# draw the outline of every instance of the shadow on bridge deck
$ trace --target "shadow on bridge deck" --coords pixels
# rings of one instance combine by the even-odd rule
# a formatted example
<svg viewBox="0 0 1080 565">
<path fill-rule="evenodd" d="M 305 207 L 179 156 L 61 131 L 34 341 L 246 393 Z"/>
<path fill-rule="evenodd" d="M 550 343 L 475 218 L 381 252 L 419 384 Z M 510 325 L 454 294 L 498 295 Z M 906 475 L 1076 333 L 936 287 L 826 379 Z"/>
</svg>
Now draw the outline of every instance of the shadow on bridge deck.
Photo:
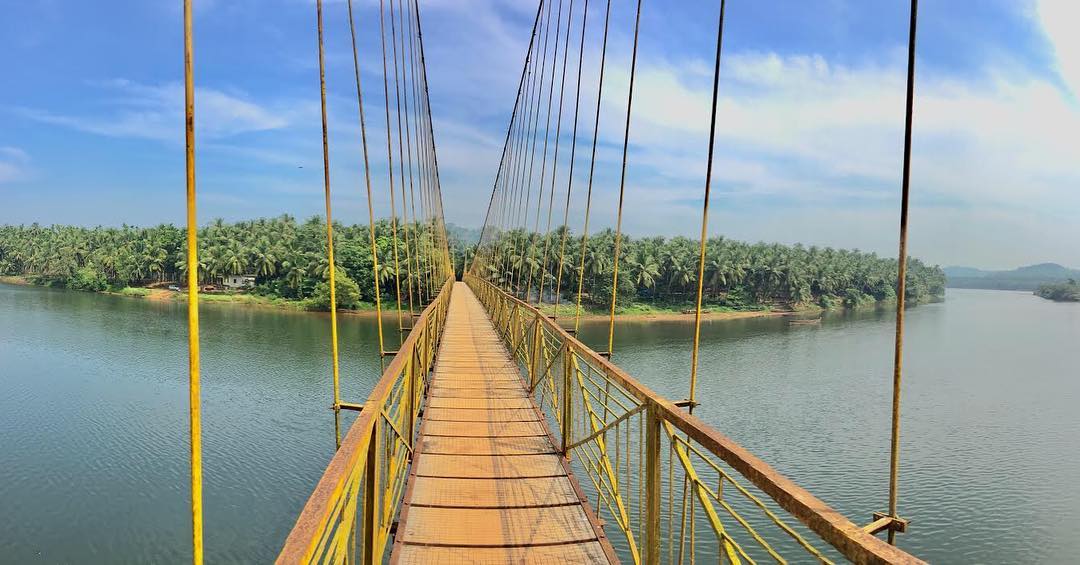
<svg viewBox="0 0 1080 565">
<path fill-rule="evenodd" d="M 469 287 L 459 281 L 453 290 L 439 355 L 431 383 L 390 563 L 615 562 L 614 553 L 567 464 L 558 452 L 542 414 L 530 396 L 517 367 L 481 305 Z"/>
</svg>

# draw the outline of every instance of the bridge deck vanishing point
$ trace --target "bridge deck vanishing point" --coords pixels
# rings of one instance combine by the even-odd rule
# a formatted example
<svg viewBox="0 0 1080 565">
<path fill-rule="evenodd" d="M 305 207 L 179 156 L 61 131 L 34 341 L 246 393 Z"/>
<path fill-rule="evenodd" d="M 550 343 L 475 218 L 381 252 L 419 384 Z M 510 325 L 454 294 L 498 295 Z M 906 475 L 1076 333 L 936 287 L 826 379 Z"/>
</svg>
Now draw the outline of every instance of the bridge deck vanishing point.
<svg viewBox="0 0 1080 565">
<path fill-rule="evenodd" d="M 439 355 L 428 393 L 390 563 L 540 563 L 544 562 L 601 563 L 616 561 L 612 550 L 567 463 L 558 452 L 541 412 L 533 400 L 518 369 L 477 298 L 465 283 L 458 282 L 453 289 Z"/>
</svg>

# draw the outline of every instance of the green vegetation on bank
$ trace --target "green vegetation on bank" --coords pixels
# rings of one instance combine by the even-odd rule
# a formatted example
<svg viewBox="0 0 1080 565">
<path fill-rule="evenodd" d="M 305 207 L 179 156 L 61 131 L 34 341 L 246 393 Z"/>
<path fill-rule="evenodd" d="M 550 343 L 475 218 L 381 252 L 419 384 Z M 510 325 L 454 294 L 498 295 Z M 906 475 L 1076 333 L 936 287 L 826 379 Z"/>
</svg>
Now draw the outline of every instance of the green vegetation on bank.
<svg viewBox="0 0 1080 565">
<path fill-rule="evenodd" d="M 19 276 L 34 284 L 136 296 L 152 296 L 149 286 L 164 288 L 168 283 L 187 280 L 185 231 L 170 224 L 147 228 L 129 226 L 111 227 L 38 226 L 0 226 L 0 275 Z M 202 284 L 219 284 L 229 275 L 255 275 L 255 286 L 247 293 L 202 294 L 205 301 L 282 305 L 325 311 L 330 307 L 325 222 L 318 216 L 301 223 L 285 214 L 276 218 L 230 223 L 217 219 L 199 230 L 199 276 Z M 368 226 L 335 224 L 336 295 L 340 309 L 368 310 L 375 297 Z M 407 235 L 403 225 L 398 226 L 398 245 L 403 300 L 407 301 L 410 284 L 414 301 L 420 302 L 420 293 L 428 294 L 420 274 L 432 270 L 434 248 L 432 232 L 429 225 L 409 224 Z M 388 220 L 375 223 L 380 282 L 383 299 L 394 298 L 393 234 Z"/>
<path fill-rule="evenodd" d="M 707 240 L 704 284 L 705 306 L 712 310 L 759 310 L 769 308 L 857 307 L 895 299 L 897 261 L 861 251 L 761 243 L 751 244 L 716 236 Z M 633 313 L 636 309 L 680 313 L 692 307 L 696 291 L 699 243 L 684 237 L 667 238 L 659 237 L 634 238 L 622 237 L 618 297 L 621 313 Z M 557 281 L 563 232 L 554 232 L 546 242 L 543 235 L 517 230 L 500 234 L 494 243 L 485 243 L 485 276 L 502 284 L 531 290 L 534 297 L 544 276 L 545 300 L 551 301 Z M 581 297 L 587 311 L 596 311 L 611 303 L 615 233 L 609 229 L 590 236 L 585 254 Z M 938 299 L 944 295 L 945 275 L 939 267 L 926 265 L 916 259 L 909 259 L 906 297 L 912 304 Z M 576 298 L 582 239 L 567 232 L 562 260 L 563 273 L 560 291 L 566 301 Z"/>
<path fill-rule="evenodd" d="M 713 312 L 868 305 L 895 298 L 896 261 L 860 251 L 761 243 L 751 244 L 718 237 L 708 240 L 705 276 L 705 308 Z M 183 229 L 167 224 L 154 227 L 107 227 L 39 226 L 0 226 L 0 275 L 20 276 L 36 284 L 161 298 L 166 285 L 186 279 L 186 242 Z M 203 294 L 204 300 L 325 309 L 330 305 L 324 220 L 316 216 L 302 223 L 286 216 L 233 223 L 215 220 L 199 230 L 199 275 L 204 284 L 214 284 L 231 275 L 255 275 L 255 287 L 248 292 Z M 619 290 L 619 314 L 681 313 L 693 307 L 698 257 L 698 242 L 682 237 L 623 238 Z M 553 301 L 562 231 L 551 234 L 544 262 L 544 236 L 517 231 L 504 234 L 499 245 L 510 250 L 504 261 L 486 263 L 487 275 L 495 280 L 520 281 L 523 290 L 531 277 L 534 296 L 543 274 L 546 300 Z M 337 300 L 342 309 L 369 309 L 375 298 L 368 226 L 335 224 L 335 257 L 337 265 Z M 588 237 L 581 296 L 586 313 L 605 313 L 611 298 L 614 232 L 605 230 Z M 433 261 L 435 246 L 430 226 L 410 225 L 407 236 L 399 225 L 397 240 L 402 299 L 407 301 L 411 284 L 415 301 Z M 911 302 L 932 300 L 943 295 L 945 279 L 941 269 L 910 260 L 906 293 Z M 375 222 L 382 299 L 392 302 L 395 296 L 394 239 L 388 220 Z M 563 256 L 562 301 L 568 305 L 577 299 L 581 238 L 567 231 Z M 458 272 L 475 250 L 462 239 L 476 237 L 475 231 L 450 226 L 450 246 Z"/>
<path fill-rule="evenodd" d="M 1051 300 L 1063 302 L 1080 302 L 1080 284 L 1074 279 L 1069 279 L 1067 282 L 1058 283 L 1042 284 L 1035 292 L 1036 295 Z"/>
</svg>

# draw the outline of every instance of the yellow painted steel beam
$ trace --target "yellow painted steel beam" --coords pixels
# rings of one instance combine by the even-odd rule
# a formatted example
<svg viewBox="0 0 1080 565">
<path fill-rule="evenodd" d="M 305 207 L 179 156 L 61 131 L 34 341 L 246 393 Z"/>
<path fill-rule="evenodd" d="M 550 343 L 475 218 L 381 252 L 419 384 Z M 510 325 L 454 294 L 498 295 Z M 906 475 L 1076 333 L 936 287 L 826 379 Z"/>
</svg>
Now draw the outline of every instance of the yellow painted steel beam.
<svg viewBox="0 0 1080 565">
<path fill-rule="evenodd" d="M 185 99 L 185 136 L 186 182 L 188 301 L 189 398 L 190 470 L 193 564 L 200 565 L 203 561 L 203 523 L 200 370 L 198 288 L 198 250 L 196 201 L 195 152 L 193 54 L 192 0 L 183 1 Z"/>
</svg>

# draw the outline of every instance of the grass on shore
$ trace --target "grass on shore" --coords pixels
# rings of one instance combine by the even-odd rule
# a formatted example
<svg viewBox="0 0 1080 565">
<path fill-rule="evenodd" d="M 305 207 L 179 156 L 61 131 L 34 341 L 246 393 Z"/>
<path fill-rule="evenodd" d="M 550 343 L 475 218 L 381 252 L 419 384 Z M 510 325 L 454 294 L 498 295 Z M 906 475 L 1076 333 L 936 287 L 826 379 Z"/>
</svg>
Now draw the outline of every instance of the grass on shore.
<svg viewBox="0 0 1080 565">
<path fill-rule="evenodd" d="M 279 308 L 290 310 L 298 310 L 319 311 L 312 307 L 310 300 L 300 300 L 275 296 L 241 293 L 199 293 L 199 301 L 203 304 L 222 304 Z M 141 286 L 126 286 L 117 291 L 108 291 L 104 294 L 156 300 L 179 301 L 187 301 L 189 295 L 185 292 L 167 291 L 162 288 L 149 288 Z M 375 311 L 375 305 L 370 302 L 361 301 L 355 308 L 338 310 L 345 312 L 362 312 Z"/>
<path fill-rule="evenodd" d="M 319 311 L 311 306 L 311 301 L 305 299 L 299 300 L 280 297 L 243 293 L 199 293 L 199 299 L 200 303 L 221 304 L 232 304 L 252 306 L 271 307 L 299 310 Z M 356 308 L 348 309 L 339 309 L 339 311 L 352 312 L 366 312 L 375 310 L 375 304 L 361 301 Z M 187 300 L 186 292 L 169 291 L 172 296 L 168 299 L 183 301 Z M 124 291 L 143 291 L 148 289 L 128 287 Z"/>
<path fill-rule="evenodd" d="M 622 304 L 616 303 L 616 316 L 638 317 L 661 316 L 675 316 L 686 315 L 694 311 L 694 304 L 654 304 L 638 301 Z M 702 308 L 703 314 L 760 313 L 767 313 L 773 310 L 768 306 L 757 306 L 750 308 L 738 309 L 727 306 L 713 305 L 707 305 Z M 602 306 L 582 304 L 582 315 L 586 317 L 605 317 L 610 315 L 610 309 Z M 577 305 L 571 301 L 560 302 L 559 311 L 562 315 L 573 315 Z M 554 304 L 544 304 L 541 309 L 546 315 L 553 315 L 555 311 Z"/>
</svg>

